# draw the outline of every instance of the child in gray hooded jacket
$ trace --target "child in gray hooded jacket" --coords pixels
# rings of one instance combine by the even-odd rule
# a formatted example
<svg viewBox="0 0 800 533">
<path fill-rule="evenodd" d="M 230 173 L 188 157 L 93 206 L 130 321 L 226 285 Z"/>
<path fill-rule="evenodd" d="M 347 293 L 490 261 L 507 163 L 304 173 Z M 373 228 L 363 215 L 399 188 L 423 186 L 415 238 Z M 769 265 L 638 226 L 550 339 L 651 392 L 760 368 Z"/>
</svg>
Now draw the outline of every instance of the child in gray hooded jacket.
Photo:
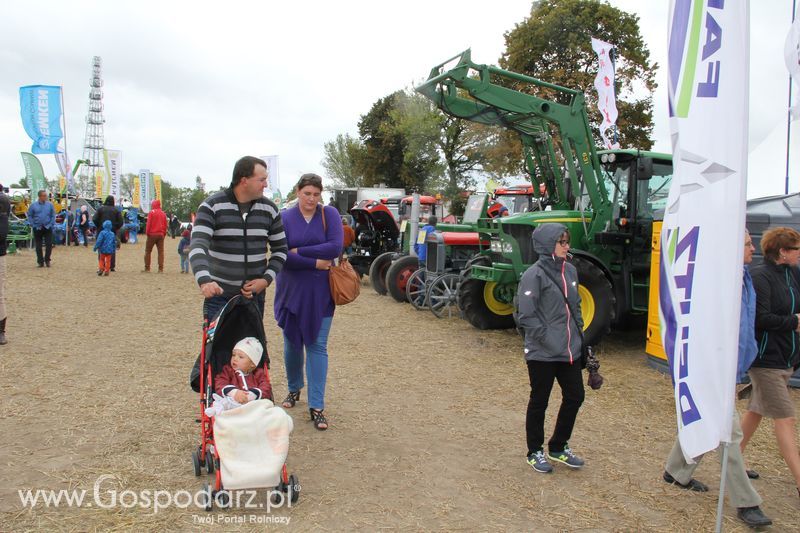
<svg viewBox="0 0 800 533">
<path fill-rule="evenodd" d="M 517 299 L 518 305 L 517 320 L 524 337 L 524 355 L 528 368 L 531 390 L 526 417 L 526 432 L 528 448 L 528 464 L 538 472 L 549 473 L 554 470 L 548 459 L 561 463 L 572 468 L 581 468 L 585 462 L 572 452 L 568 444 L 579 409 L 584 399 L 584 390 L 581 371 L 581 357 L 583 320 L 580 314 L 577 269 L 567 261 L 570 235 L 564 224 L 546 223 L 538 226 L 532 234 L 533 246 L 540 258 L 523 274 L 518 288 Z M 553 433 L 548 443 L 548 455 L 543 451 L 545 414 L 553 384 L 557 380 L 561 388 L 562 400 Z"/>
</svg>

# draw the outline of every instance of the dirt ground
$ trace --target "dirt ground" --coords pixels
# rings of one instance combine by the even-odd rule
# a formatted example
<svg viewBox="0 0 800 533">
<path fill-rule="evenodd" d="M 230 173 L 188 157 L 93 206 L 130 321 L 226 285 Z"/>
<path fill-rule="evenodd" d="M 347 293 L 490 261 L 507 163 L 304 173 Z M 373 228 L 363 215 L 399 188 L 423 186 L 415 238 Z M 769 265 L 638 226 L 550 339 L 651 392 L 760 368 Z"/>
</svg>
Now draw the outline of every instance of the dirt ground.
<svg viewBox="0 0 800 533">
<path fill-rule="evenodd" d="M 519 337 L 514 332 L 480 332 L 459 319 L 441 319 L 376 294 L 365 284 L 360 299 L 337 310 L 329 345 L 330 356 L 327 407 L 332 429 L 320 433 L 310 425 L 305 396 L 291 412 L 295 420 L 288 465 L 299 477 L 303 494 L 292 508 L 204 512 L 192 505 L 155 510 L 144 503 L 143 491 L 198 491 L 204 479 L 195 478 L 189 455 L 199 439 L 197 396 L 187 386 L 188 371 L 200 347 L 201 297 L 191 276 L 178 273 L 177 240 L 167 239 L 166 274 L 142 274 L 143 244 L 122 246 L 117 271 L 108 278 L 95 276 L 96 256 L 87 248 L 56 248 L 51 269 L 36 269 L 34 252 L 25 250 L 8 258 L 9 344 L 0 348 L 0 530 L 262 530 L 271 517 L 287 517 L 293 530 L 326 530 L 693 531 L 713 530 L 719 480 L 719 463 L 714 456 L 700 465 L 696 476 L 713 488 L 706 494 L 689 493 L 661 482 L 662 466 L 674 439 L 675 420 L 669 379 L 646 365 L 643 332 L 616 334 L 605 343 L 601 361 L 606 383 L 601 390 L 588 392 L 570 445 L 587 460 L 586 468 L 574 472 L 557 466 L 554 475 L 536 474 L 525 462 L 524 414 L 529 390 Z M 763 477 L 754 484 L 765 500 L 763 508 L 775 521 L 774 531 L 797 530 L 800 502 L 768 423 L 764 423 L 746 456 Z M 89 492 L 82 506 L 22 506 L 19 489 L 75 489 Z M 272 361 L 272 381 L 278 398 L 286 394 L 281 337 L 268 304 L 265 323 Z M 727 504 L 723 523 L 726 531 L 745 531 Z M 555 392 L 546 424 L 550 430 L 559 400 Z M 106 510 L 113 494 L 119 495 L 118 506 Z M 96 483 L 100 500 L 92 500 Z"/>
</svg>

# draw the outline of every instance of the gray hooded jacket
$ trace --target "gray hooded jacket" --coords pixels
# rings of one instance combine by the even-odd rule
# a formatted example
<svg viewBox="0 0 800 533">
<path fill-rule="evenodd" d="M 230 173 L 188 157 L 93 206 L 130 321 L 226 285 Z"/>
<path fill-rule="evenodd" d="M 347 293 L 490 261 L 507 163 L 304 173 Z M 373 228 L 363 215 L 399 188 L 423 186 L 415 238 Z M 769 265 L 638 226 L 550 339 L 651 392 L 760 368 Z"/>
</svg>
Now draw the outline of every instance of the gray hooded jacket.
<svg viewBox="0 0 800 533">
<path fill-rule="evenodd" d="M 580 311 L 580 303 L 577 272 L 573 265 L 554 255 L 556 243 L 567 230 L 565 226 L 555 223 L 547 223 L 537 226 L 532 235 L 534 249 L 539 255 L 539 259 L 523 274 L 517 292 L 518 310 L 517 320 L 524 333 L 524 352 L 526 360 L 553 362 L 576 362 L 580 361 L 582 341 L 580 332 L 584 326 Z M 572 317 L 571 312 L 564 299 L 565 293 L 577 316 Z"/>
</svg>

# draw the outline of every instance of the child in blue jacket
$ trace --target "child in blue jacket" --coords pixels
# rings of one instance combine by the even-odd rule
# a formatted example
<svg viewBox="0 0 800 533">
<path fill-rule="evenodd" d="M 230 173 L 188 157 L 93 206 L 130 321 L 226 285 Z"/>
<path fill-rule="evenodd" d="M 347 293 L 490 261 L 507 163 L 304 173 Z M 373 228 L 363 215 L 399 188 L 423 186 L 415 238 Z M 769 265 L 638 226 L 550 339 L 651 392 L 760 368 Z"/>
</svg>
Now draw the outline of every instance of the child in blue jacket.
<svg viewBox="0 0 800 533">
<path fill-rule="evenodd" d="M 98 258 L 99 268 L 96 275 L 100 276 L 103 275 L 108 276 L 110 271 L 111 259 L 112 255 L 116 250 L 116 237 L 112 229 L 112 223 L 109 219 L 103 222 L 102 229 L 97 238 L 93 249 L 99 252 L 99 260 Z"/>
<path fill-rule="evenodd" d="M 177 250 L 180 258 L 181 273 L 189 273 L 189 263 L 188 258 L 190 242 L 190 233 L 188 230 L 184 230 L 181 235 L 181 240 L 179 241 Z"/>
</svg>

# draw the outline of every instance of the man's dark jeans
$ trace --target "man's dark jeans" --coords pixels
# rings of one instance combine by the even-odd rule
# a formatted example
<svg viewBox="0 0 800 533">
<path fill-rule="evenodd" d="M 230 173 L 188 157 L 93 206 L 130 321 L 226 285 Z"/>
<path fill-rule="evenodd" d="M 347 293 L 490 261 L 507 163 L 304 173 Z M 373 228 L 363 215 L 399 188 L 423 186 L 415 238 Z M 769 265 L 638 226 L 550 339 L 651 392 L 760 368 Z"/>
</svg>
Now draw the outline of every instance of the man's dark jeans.
<svg viewBox="0 0 800 533">
<path fill-rule="evenodd" d="M 53 238 L 52 229 L 48 228 L 39 228 L 33 230 L 37 260 L 38 265 L 50 264 L 51 259 L 51 254 L 53 243 Z M 45 250 L 43 255 L 42 247 L 44 241 Z"/>
</svg>

